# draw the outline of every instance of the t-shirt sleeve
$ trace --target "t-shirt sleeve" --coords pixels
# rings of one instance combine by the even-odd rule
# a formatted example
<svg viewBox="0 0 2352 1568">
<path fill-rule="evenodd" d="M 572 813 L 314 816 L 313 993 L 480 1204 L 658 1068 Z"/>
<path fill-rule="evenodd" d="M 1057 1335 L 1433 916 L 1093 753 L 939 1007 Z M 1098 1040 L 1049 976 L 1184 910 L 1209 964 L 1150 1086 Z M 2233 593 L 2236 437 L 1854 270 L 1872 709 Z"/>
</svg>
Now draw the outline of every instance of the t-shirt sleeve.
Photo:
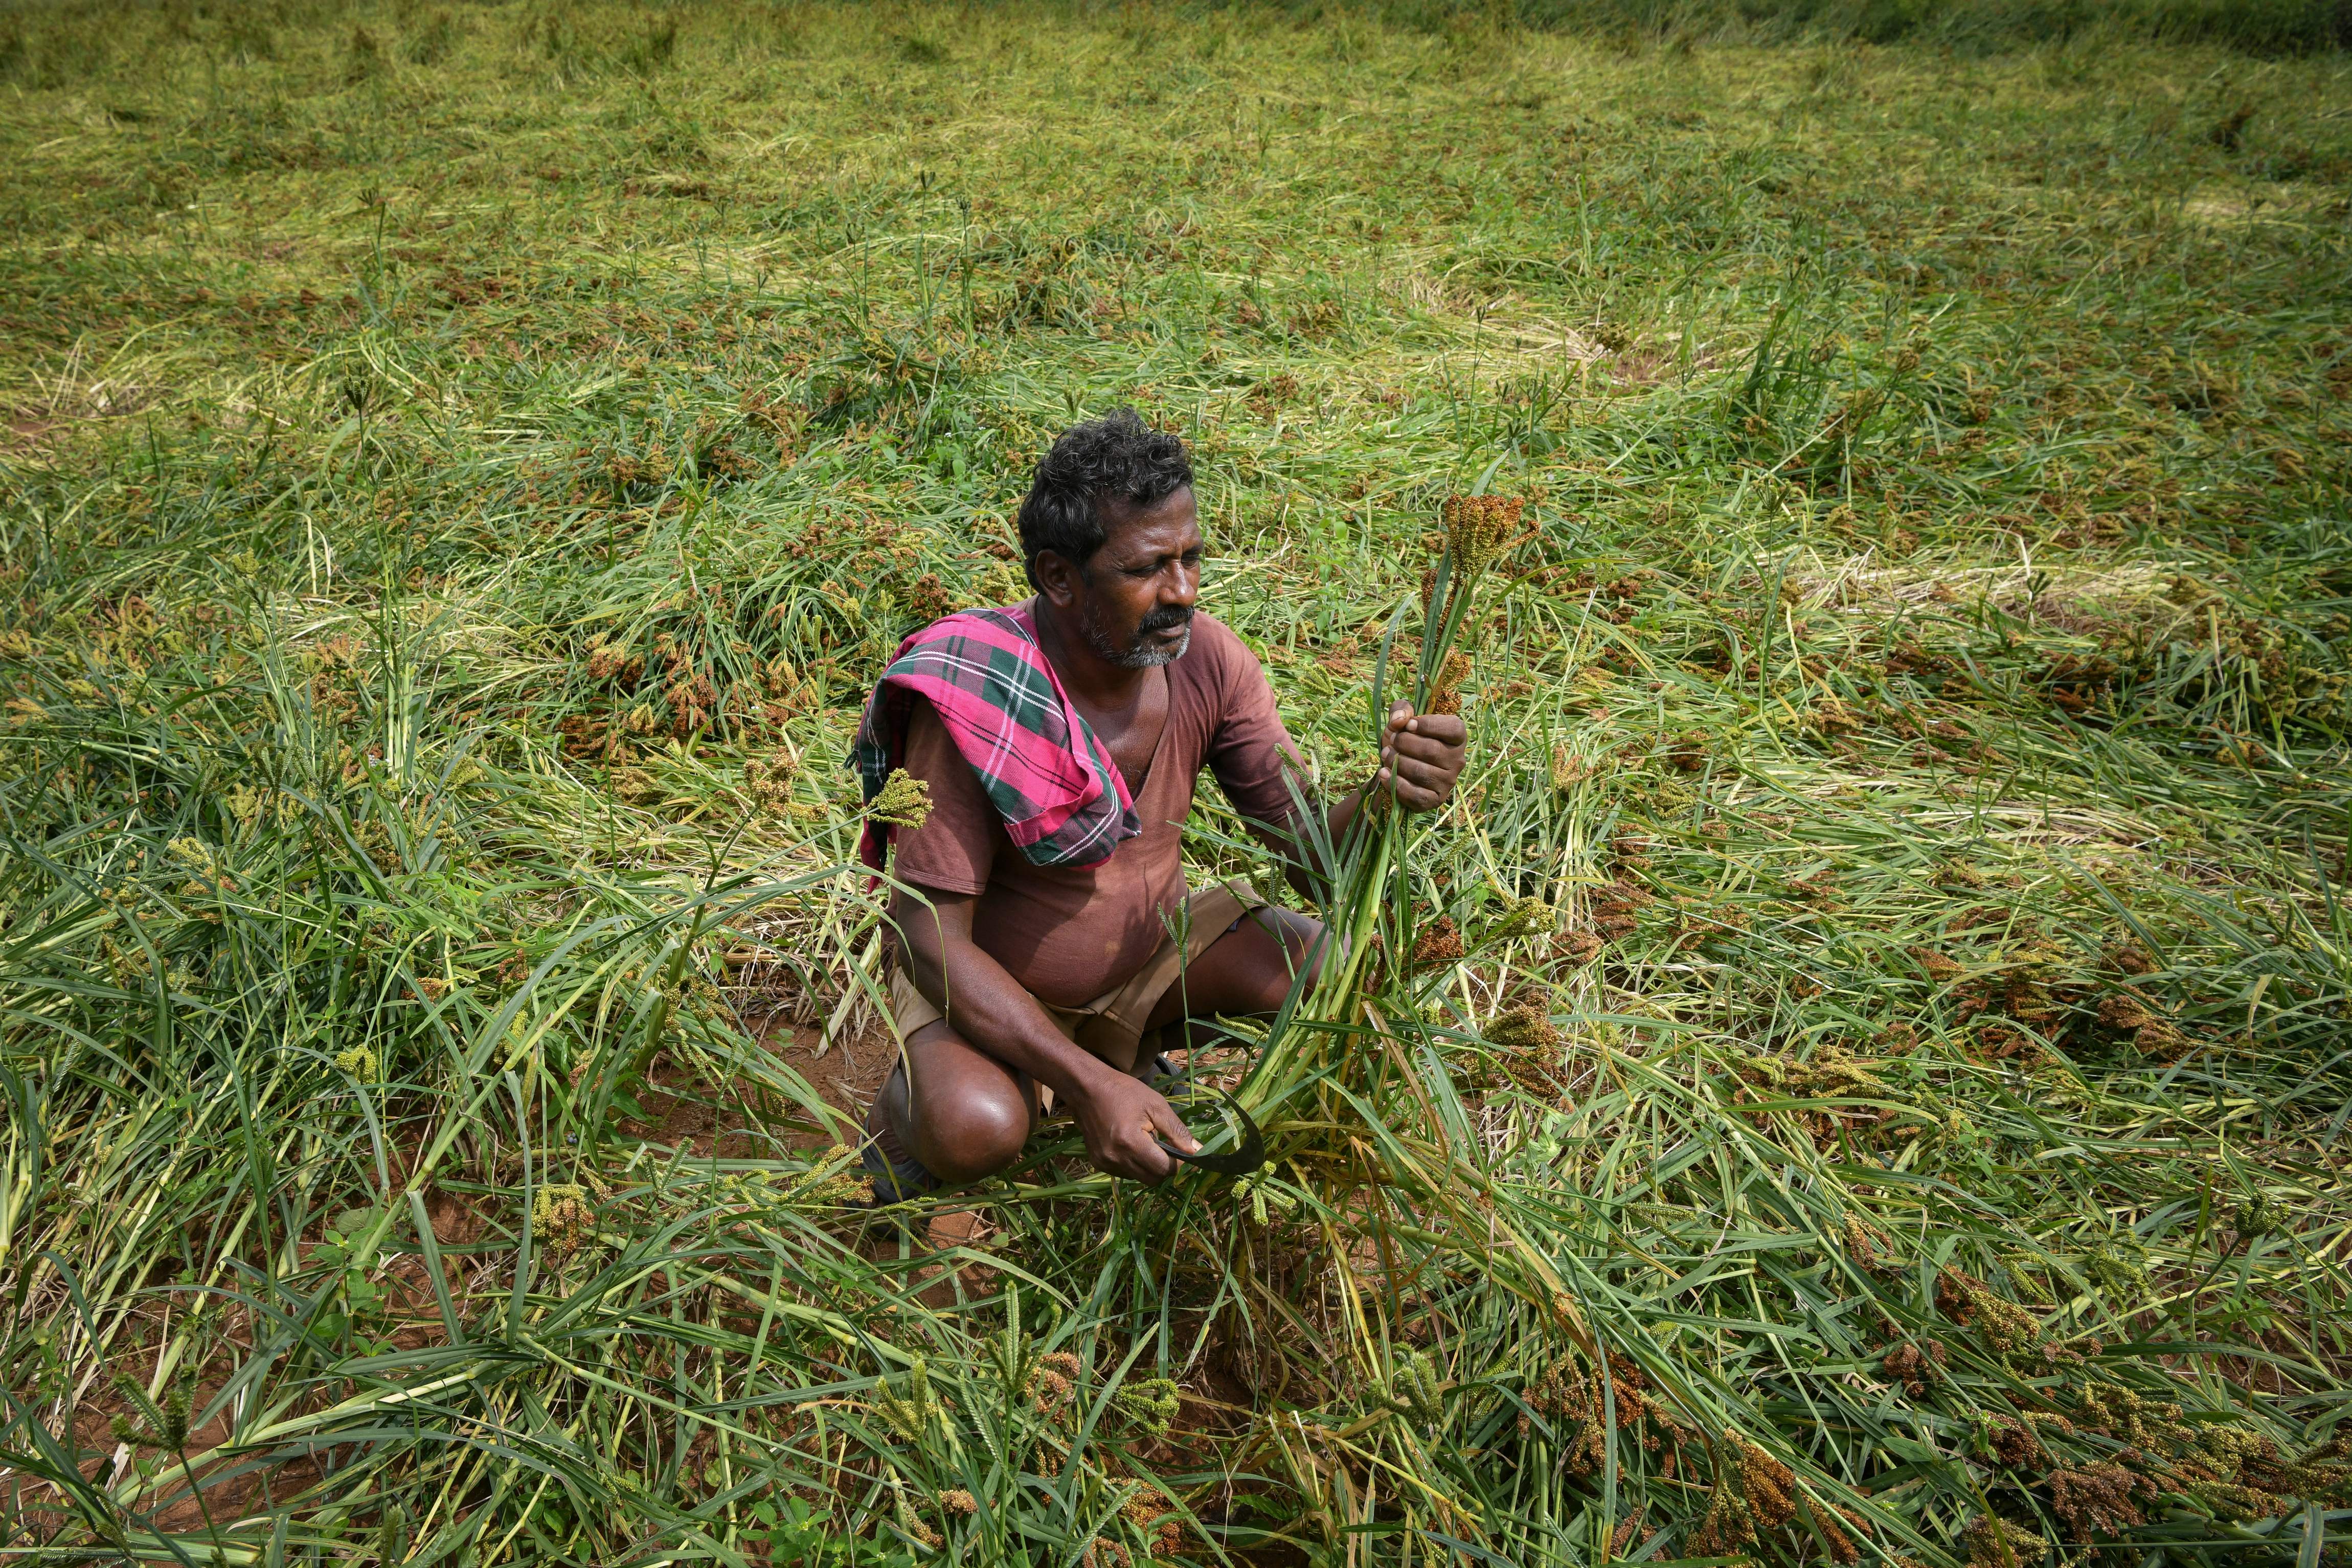
<svg viewBox="0 0 2352 1568">
<path fill-rule="evenodd" d="M 1244 818 L 1276 827 L 1286 825 L 1297 808 L 1289 779 L 1295 774 L 1303 790 L 1307 775 L 1279 715 L 1264 667 L 1239 637 L 1219 626 L 1220 666 L 1217 674 L 1222 711 L 1206 753 L 1206 761 L 1228 800 Z"/>
<path fill-rule="evenodd" d="M 922 828 L 897 830 L 895 873 L 898 879 L 947 893 L 976 894 L 987 887 L 1000 829 L 998 815 L 929 700 L 916 698 L 910 706 L 902 766 L 908 773 L 929 783 L 932 809 Z"/>
</svg>

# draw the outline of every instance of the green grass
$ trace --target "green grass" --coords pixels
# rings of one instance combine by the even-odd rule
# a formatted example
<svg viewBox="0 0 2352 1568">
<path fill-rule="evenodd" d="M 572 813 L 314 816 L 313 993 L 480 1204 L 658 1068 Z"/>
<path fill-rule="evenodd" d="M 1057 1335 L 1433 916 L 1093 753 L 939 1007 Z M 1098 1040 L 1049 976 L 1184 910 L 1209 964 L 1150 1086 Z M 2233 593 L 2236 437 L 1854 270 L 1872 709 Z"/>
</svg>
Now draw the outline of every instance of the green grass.
<svg viewBox="0 0 2352 1568">
<path fill-rule="evenodd" d="M 2064 10 L 1753 10 L 1404 11 L 291 4 L 16 8 L 0 26 L 0 579 L 1 1551 L 21 1559 L 263 1563 L 1117 1562 L 1156 1543 L 1194 1562 L 1843 1562 L 2320 1563 L 2343 1551 L 2351 914 L 2347 905 L 2352 85 L 2321 9 L 2146 7 L 2086 25 Z M 977 1195 L 982 1229 L 947 1259 L 841 1216 L 851 1129 L 769 1043 L 772 1023 L 870 1028 L 876 906 L 855 871 L 849 729 L 896 635 L 945 607 L 1013 596 L 1006 517 L 1054 432 L 1126 401 L 1193 442 L 1213 549 L 1206 602 L 1262 653 L 1297 738 L 1335 785 L 1359 774 L 1381 633 L 1416 594 L 1449 493 L 1517 497 L 1538 528 L 1479 590 L 1467 705 L 1478 749 L 1458 808 L 1350 851 L 1332 901 L 1390 938 L 1341 995 L 1304 998 L 1252 1085 L 1278 1163 L 1248 1186 L 1113 1187 L 1063 1138 Z M 1202 873 L 1271 874 L 1218 807 L 1192 833 Z"/>
</svg>

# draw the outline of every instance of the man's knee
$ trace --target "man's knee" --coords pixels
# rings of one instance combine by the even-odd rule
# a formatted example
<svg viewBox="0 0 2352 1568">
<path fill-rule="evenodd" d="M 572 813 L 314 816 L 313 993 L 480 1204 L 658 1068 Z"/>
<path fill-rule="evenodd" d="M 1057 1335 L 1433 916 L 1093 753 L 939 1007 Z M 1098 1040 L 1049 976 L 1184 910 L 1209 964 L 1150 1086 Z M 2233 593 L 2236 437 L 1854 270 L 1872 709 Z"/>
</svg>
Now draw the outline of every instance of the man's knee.
<svg viewBox="0 0 2352 1568">
<path fill-rule="evenodd" d="M 944 1088 L 944 1092 L 915 1095 L 910 1142 L 917 1158 L 940 1179 L 951 1185 L 974 1180 L 1012 1165 L 1021 1155 L 1032 1128 L 1028 1102 L 1017 1085 L 1008 1081 L 1000 1084 L 965 1082 Z"/>
<path fill-rule="evenodd" d="M 1315 917 L 1295 911 L 1270 906 L 1260 913 L 1270 922 L 1274 933 L 1282 945 L 1292 970 L 1304 970 L 1310 977 L 1321 967 L 1328 944 L 1324 924 Z"/>
<path fill-rule="evenodd" d="M 1252 918 L 1281 946 L 1281 961 L 1263 973 L 1261 995 L 1255 1011 L 1270 1012 L 1277 1010 L 1289 994 L 1295 977 L 1303 975 L 1305 983 L 1312 984 L 1323 963 L 1328 944 L 1323 924 L 1310 915 L 1276 906 L 1266 906 L 1253 913 Z"/>
</svg>

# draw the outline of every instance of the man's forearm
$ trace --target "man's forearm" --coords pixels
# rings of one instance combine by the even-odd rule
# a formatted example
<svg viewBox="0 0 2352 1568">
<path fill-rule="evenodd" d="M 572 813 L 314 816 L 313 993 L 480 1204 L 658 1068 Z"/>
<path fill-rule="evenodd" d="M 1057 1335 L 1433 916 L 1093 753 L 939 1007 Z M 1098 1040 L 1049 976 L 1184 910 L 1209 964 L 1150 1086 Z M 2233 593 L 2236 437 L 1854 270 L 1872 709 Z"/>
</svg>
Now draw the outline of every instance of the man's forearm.
<svg viewBox="0 0 2352 1568">
<path fill-rule="evenodd" d="M 1286 864 L 1286 878 L 1294 891 L 1303 899 L 1312 900 L 1316 894 L 1315 880 L 1328 873 L 1318 844 L 1304 834 L 1291 834 L 1259 826 L 1256 830 L 1261 841 L 1282 856 Z M 1359 814 L 1367 787 L 1359 787 L 1324 809 L 1325 837 L 1336 849 Z"/>
<path fill-rule="evenodd" d="M 1353 826 L 1366 798 L 1376 790 L 1402 809 L 1417 811 L 1435 810 L 1446 802 L 1462 770 L 1466 730 L 1459 715 L 1414 716 L 1409 704 L 1400 701 L 1391 705 L 1377 768 L 1371 779 L 1325 810 L 1325 841 L 1336 846 Z M 1289 861 L 1287 878 L 1303 897 L 1312 898 L 1317 873 L 1328 873 L 1311 843 L 1286 841 L 1290 837 L 1271 829 L 1261 829 L 1261 839 Z"/>
<path fill-rule="evenodd" d="M 1052 1089 L 1076 1116 L 1092 1162 L 1101 1170 L 1149 1182 L 1162 1180 L 1174 1167 L 1171 1149 L 1192 1153 L 1199 1145 L 1163 1097 L 1142 1081 L 1097 1059 L 1065 1037 L 1047 1010 L 972 940 L 972 895 L 940 894 L 929 902 L 901 894 L 891 912 L 904 940 L 904 961 L 916 988 L 937 1007 L 961 1042 Z"/>
<path fill-rule="evenodd" d="M 1326 830 L 1328 840 L 1335 847 L 1341 841 L 1359 812 L 1366 792 L 1366 787 L 1359 787 L 1328 808 L 1326 814 Z"/>
<path fill-rule="evenodd" d="M 1091 1080 L 1113 1069 L 1065 1037 L 1038 1001 L 991 956 L 964 936 L 941 930 L 918 934 L 926 914 L 919 907 L 904 912 L 900 928 L 908 934 L 908 974 L 919 993 L 939 1009 L 957 1035 L 982 1052 L 1052 1088 L 1066 1102 L 1083 1097 Z"/>
</svg>

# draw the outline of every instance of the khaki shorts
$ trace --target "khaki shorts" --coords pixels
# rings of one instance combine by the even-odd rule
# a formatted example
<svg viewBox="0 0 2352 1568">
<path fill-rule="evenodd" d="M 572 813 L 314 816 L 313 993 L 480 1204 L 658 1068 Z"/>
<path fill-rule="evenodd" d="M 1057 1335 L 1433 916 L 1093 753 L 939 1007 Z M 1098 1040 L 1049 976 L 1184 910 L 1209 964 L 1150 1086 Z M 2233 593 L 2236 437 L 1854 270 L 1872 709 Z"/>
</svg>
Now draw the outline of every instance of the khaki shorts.
<svg viewBox="0 0 2352 1568">
<path fill-rule="evenodd" d="M 1139 1076 L 1149 1071 L 1156 1049 L 1147 1049 L 1142 1030 L 1155 1006 L 1187 967 L 1249 913 L 1266 904 L 1246 883 L 1231 880 L 1191 892 L 1181 918 L 1141 969 L 1116 988 L 1076 1009 L 1038 1002 L 1066 1037 L 1119 1070 Z M 902 965 L 893 968 L 889 991 L 893 1017 L 900 1040 L 946 1016 L 919 993 Z"/>
</svg>

